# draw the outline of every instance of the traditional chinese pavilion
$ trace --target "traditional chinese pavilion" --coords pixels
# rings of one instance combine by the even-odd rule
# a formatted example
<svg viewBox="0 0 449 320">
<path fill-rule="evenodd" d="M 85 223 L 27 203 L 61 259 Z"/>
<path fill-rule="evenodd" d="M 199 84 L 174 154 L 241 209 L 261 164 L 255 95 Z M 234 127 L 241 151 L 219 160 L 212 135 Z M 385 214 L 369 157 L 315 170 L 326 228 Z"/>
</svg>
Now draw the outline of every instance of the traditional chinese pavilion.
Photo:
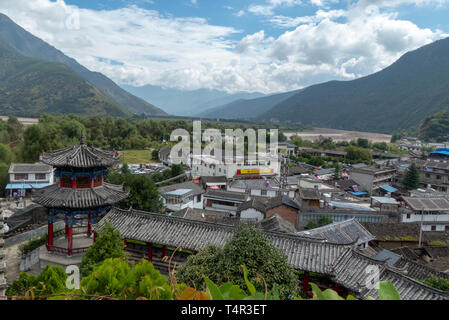
<svg viewBox="0 0 449 320">
<path fill-rule="evenodd" d="M 57 151 L 43 154 L 39 160 L 55 168 L 55 178 L 59 183 L 37 190 L 34 194 L 34 202 L 45 207 L 48 218 L 48 235 L 46 248 L 48 252 L 66 254 L 70 257 L 74 254 L 85 252 L 89 246 L 86 241 L 77 241 L 80 245 L 74 246 L 74 234 L 86 234 L 85 238 L 92 238 L 95 243 L 95 232 L 92 236 L 92 224 L 96 223 L 114 204 L 127 197 L 128 193 L 123 191 L 122 186 L 105 183 L 104 178 L 107 174 L 108 168 L 116 164 L 119 160 L 113 153 L 96 148 L 87 146 L 81 136 L 80 144 Z M 52 225 L 59 220 L 65 220 L 65 228 L 55 234 Z M 58 240 L 59 235 L 66 237 Z M 58 245 L 54 244 L 57 239 Z"/>
</svg>

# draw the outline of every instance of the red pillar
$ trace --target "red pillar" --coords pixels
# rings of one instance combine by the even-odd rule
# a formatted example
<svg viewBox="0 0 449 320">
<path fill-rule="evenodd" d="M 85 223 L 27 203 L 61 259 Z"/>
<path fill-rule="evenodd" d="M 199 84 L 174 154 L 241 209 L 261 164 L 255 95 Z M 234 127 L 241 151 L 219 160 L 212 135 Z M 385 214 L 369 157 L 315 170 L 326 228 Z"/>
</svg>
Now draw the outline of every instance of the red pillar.
<svg viewBox="0 0 449 320">
<path fill-rule="evenodd" d="M 73 239 L 72 232 L 72 228 L 71 225 L 68 229 L 68 256 L 72 256 Z"/>
<path fill-rule="evenodd" d="M 335 283 L 333 289 L 335 291 L 338 293 L 339 289 L 339 287 L 337 283 Z"/>
<path fill-rule="evenodd" d="M 50 221 L 48 224 L 48 244 L 49 246 L 53 246 L 54 244 L 53 226 L 53 225 L 52 221 L 51 223 Z"/>
<path fill-rule="evenodd" d="M 93 234 L 93 241 L 95 244 L 96 240 L 97 234 L 95 231 Z"/>
<path fill-rule="evenodd" d="M 67 239 L 68 231 L 68 226 L 69 225 L 65 224 L 65 235 Z"/>
<path fill-rule="evenodd" d="M 59 180 L 59 185 L 62 189 L 63 185 L 63 181 L 62 176 Z"/>
<path fill-rule="evenodd" d="M 167 247 L 165 246 L 163 246 L 162 258 L 166 256 L 167 254 Z"/>
<path fill-rule="evenodd" d="M 89 187 L 92 188 L 94 187 L 94 179 L 90 179 L 89 182 Z"/>
<path fill-rule="evenodd" d="M 309 272 L 307 270 L 304 274 L 303 285 L 303 291 L 306 295 L 307 294 L 309 286 L 310 276 Z"/>
<path fill-rule="evenodd" d="M 152 262 L 152 243 L 148 243 L 147 245 L 148 255 L 148 261 L 151 262 Z"/>
<path fill-rule="evenodd" d="M 91 223 L 92 215 L 90 212 L 88 215 L 88 221 L 87 234 L 90 238 L 90 236 L 92 232 L 92 227 Z"/>
<path fill-rule="evenodd" d="M 72 177 L 72 188 L 77 188 L 77 184 L 76 177 L 74 180 Z"/>
</svg>

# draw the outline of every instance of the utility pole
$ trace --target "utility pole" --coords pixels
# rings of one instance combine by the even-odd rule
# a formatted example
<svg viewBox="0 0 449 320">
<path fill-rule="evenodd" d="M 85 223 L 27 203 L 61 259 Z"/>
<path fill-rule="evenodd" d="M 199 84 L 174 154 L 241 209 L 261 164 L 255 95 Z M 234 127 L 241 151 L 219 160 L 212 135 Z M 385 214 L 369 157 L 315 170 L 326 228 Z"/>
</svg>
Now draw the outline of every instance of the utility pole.
<svg viewBox="0 0 449 320">
<path fill-rule="evenodd" d="M 424 208 L 422 208 L 421 213 L 421 223 L 420 228 L 419 243 L 419 247 L 421 247 L 422 241 L 422 234 L 423 222 Z"/>
</svg>

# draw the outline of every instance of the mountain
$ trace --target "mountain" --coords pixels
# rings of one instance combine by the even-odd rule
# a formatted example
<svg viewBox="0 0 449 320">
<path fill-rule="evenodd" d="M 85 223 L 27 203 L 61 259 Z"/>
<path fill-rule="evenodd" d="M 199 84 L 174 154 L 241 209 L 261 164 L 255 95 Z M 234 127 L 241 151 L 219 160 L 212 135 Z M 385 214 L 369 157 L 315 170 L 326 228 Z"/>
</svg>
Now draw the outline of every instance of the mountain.
<svg viewBox="0 0 449 320">
<path fill-rule="evenodd" d="M 261 116 L 258 120 L 279 120 L 285 122 L 293 122 L 322 127 L 353 130 L 383 132 L 390 133 L 399 129 L 415 128 L 427 117 L 449 106 L 449 38 L 445 38 L 407 53 L 390 66 L 381 71 L 365 77 L 350 81 L 333 81 L 308 87 L 278 104 Z"/>
<path fill-rule="evenodd" d="M 65 55 L 60 51 L 28 32 L 12 21 L 9 17 L 0 13 L 0 39 L 7 43 L 14 48 L 20 53 L 25 56 L 51 62 L 63 63 L 93 85 L 104 94 L 117 103 L 131 112 L 137 114 L 146 113 L 152 115 L 166 115 L 164 111 L 145 101 L 132 95 L 121 88 L 108 78 L 100 73 L 90 71 L 75 60 Z"/>
<path fill-rule="evenodd" d="M 252 119 L 260 116 L 272 108 L 279 103 L 299 92 L 299 90 L 283 93 L 252 99 L 240 99 L 224 105 L 210 109 L 200 113 L 200 116 L 207 118 L 239 119 Z"/>
<path fill-rule="evenodd" d="M 133 94 L 147 101 L 150 101 L 159 106 L 169 113 L 178 116 L 196 116 L 205 110 L 229 103 L 229 102 L 240 99 L 249 99 L 264 96 L 260 93 L 248 93 L 244 92 L 232 94 L 229 94 L 223 91 L 205 89 L 201 89 L 189 91 L 185 91 L 171 88 L 165 88 L 149 85 L 138 87 L 123 85 L 122 87 Z"/>
<path fill-rule="evenodd" d="M 421 125 L 419 129 L 419 133 L 420 137 L 427 141 L 431 141 L 444 142 L 449 141 L 449 108 L 435 114 L 425 119 Z"/>
<path fill-rule="evenodd" d="M 17 50 L 0 40 L 0 114 L 32 117 L 36 117 L 43 113 L 72 113 L 86 115 L 107 116 L 130 116 L 129 112 L 113 101 L 64 64 L 44 61 L 23 56 Z"/>
</svg>

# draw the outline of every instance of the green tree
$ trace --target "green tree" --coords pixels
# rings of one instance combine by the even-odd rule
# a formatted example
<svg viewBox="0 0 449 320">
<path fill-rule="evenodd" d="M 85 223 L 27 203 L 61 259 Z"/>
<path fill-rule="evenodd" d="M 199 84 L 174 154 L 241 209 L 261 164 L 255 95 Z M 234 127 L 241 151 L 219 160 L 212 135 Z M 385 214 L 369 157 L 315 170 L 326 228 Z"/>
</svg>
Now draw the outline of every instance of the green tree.
<svg viewBox="0 0 449 320">
<path fill-rule="evenodd" d="M 408 190 L 412 190 L 418 188 L 420 183 L 419 175 L 419 171 L 414 162 L 412 162 L 408 169 L 406 171 L 403 179 L 402 182 L 403 187 L 407 189 Z"/>
<path fill-rule="evenodd" d="M 189 257 L 183 265 L 177 269 L 176 275 L 178 280 L 198 289 L 203 289 L 205 285 L 202 276 L 206 276 L 213 281 L 219 284 L 223 284 L 229 281 L 238 286 L 244 287 L 246 283 L 242 276 L 243 272 L 241 265 L 247 266 L 249 273 L 249 280 L 254 283 L 257 290 L 264 292 L 266 283 L 268 290 L 272 290 L 275 284 L 279 290 L 280 297 L 283 299 L 291 298 L 299 292 L 298 284 L 298 280 L 294 270 L 288 264 L 285 256 L 280 250 L 269 243 L 262 232 L 243 223 L 238 228 L 237 232 L 227 243 L 222 249 L 213 246 L 209 246 L 201 250 L 197 255 Z"/>
<path fill-rule="evenodd" d="M 129 196 L 119 204 L 122 208 L 127 208 L 131 207 L 138 210 L 153 212 L 160 212 L 163 207 L 162 200 L 157 190 L 156 184 L 153 180 L 149 178 L 144 175 L 140 175 L 126 174 L 124 177 L 124 188 L 130 192 Z"/>
<path fill-rule="evenodd" d="M 99 232 L 98 236 L 95 243 L 91 246 L 83 257 L 81 265 L 81 274 L 86 277 L 93 269 L 97 265 L 105 260 L 109 258 L 125 258 L 128 256 L 124 251 L 124 243 L 119 231 L 113 227 L 111 223 L 106 220 L 104 226 Z"/>
<path fill-rule="evenodd" d="M 303 142 L 302 138 L 298 136 L 294 136 L 290 141 L 290 143 L 291 143 L 297 146 L 297 147 L 301 147 L 303 143 Z"/>
<path fill-rule="evenodd" d="M 136 265 L 131 269 L 128 261 L 122 258 L 109 258 L 93 268 L 93 272 L 82 279 L 81 286 L 86 294 L 106 296 L 111 296 L 116 298 L 134 300 L 138 298 L 143 298 L 151 300 L 172 300 L 174 297 L 174 291 L 168 283 L 168 279 L 159 273 L 150 262 L 143 260 Z"/>
<path fill-rule="evenodd" d="M 60 266 L 53 266 L 47 265 L 43 271 L 36 277 L 24 272 L 20 273 L 19 278 L 7 286 L 6 295 L 11 296 L 17 295 L 24 296 L 28 291 L 32 290 L 34 295 L 46 295 L 50 294 L 61 293 L 67 290 L 66 285 L 67 274 L 65 272 Z"/>
<path fill-rule="evenodd" d="M 444 291 L 449 291 L 449 279 L 437 277 L 437 276 L 432 275 L 431 277 L 423 281 L 421 281 L 425 284 L 437 289 Z"/>
</svg>

